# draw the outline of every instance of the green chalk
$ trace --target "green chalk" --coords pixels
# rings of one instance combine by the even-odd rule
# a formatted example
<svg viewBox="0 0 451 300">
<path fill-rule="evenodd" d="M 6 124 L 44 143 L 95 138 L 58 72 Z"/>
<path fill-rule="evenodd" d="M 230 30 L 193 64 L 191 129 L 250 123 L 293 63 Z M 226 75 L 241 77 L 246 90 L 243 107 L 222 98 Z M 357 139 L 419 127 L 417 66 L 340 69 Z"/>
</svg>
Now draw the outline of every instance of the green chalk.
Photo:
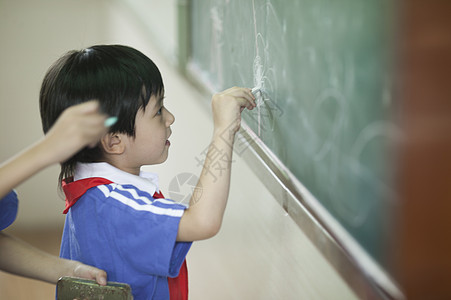
<svg viewBox="0 0 451 300">
<path fill-rule="evenodd" d="M 113 125 L 117 122 L 118 118 L 114 116 L 112 117 L 108 117 L 110 118 L 106 119 L 104 123 L 105 127 L 109 127 Z"/>
</svg>

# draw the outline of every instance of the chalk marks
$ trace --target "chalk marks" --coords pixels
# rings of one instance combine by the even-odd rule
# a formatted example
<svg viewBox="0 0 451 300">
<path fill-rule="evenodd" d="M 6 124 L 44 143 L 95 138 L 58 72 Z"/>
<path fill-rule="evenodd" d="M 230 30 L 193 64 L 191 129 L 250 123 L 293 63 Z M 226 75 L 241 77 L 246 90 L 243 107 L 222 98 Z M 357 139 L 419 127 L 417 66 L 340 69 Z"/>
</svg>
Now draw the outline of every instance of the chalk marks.
<svg viewBox="0 0 451 300">
<path fill-rule="evenodd" d="M 210 64 L 211 68 L 210 71 L 213 72 L 216 70 L 217 78 L 218 82 L 222 83 L 223 79 L 222 53 L 223 43 L 223 22 L 221 16 L 220 18 L 218 7 L 213 6 L 210 11 L 210 15 L 212 26 L 212 39 L 213 43 L 211 49 L 211 60 Z"/>
<path fill-rule="evenodd" d="M 198 51 L 197 58 L 200 64 L 206 62 L 204 69 L 218 90 L 235 85 L 260 88 L 262 92 L 258 94 L 256 110 L 243 112 L 243 117 L 258 139 L 264 142 L 328 210 L 351 232 L 371 236 L 377 223 L 377 213 L 381 214 L 384 203 L 394 200 L 387 175 L 390 171 L 386 164 L 387 154 L 385 146 L 395 138 L 395 126 L 390 122 L 387 113 L 392 107 L 391 83 L 392 77 L 384 72 L 384 54 L 382 50 L 384 39 L 380 31 L 387 26 L 380 2 L 390 0 L 356 2 L 349 0 L 338 2 L 331 1 L 219 0 L 204 1 L 194 0 L 195 10 L 202 8 L 205 19 L 199 14 L 194 22 L 200 26 L 193 29 L 193 34 L 198 36 L 196 49 L 204 47 L 207 51 Z"/>
<path fill-rule="evenodd" d="M 262 65 L 260 56 L 257 54 L 254 60 L 253 68 L 254 80 L 254 87 L 255 87 L 261 90 L 263 89 L 263 65 Z M 261 136 L 261 108 L 263 101 L 263 96 L 262 98 L 263 93 L 259 93 L 256 98 L 257 112 L 257 123 L 258 133 L 257 131 L 258 136 Z"/>
<path fill-rule="evenodd" d="M 257 106 L 256 112 L 249 114 L 252 119 L 256 119 L 257 134 L 260 138 L 266 131 L 270 130 L 266 135 L 273 131 L 277 118 L 283 114 L 282 109 L 278 106 L 279 82 L 279 70 L 284 70 L 282 76 L 286 77 L 284 54 L 286 25 L 285 23 L 285 30 L 283 25 L 279 20 L 275 11 L 270 1 L 266 0 L 263 4 L 256 6 L 255 0 L 252 3 L 253 27 L 255 55 L 252 66 L 253 74 L 253 86 L 261 89 L 262 91 L 256 102 Z"/>
<path fill-rule="evenodd" d="M 343 171 L 341 176 L 347 176 L 355 179 L 349 181 L 345 187 L 350 192 L 349 197 L 345 200 L 333 203 L 334 208 L 346 222 L 352 226 L 357 228 L 363 225 L 375 207 L 384 206 L 396 203 L 396 198 L 393 186 L 388 183 L 391 182 L 388 167 L 393 159 L 389 150 L 390 145 L 396 144 L 399 140 L 401 136 L 399 128 L 392 122 L 385 120 L 378 120 L 367 125 L 360 131 L 350 149 L 349 154 L 345 156 L 341 167 Z M 365 156 L 374 156 L 375 152 L 380 153 L 387 153 L 384 164 L 370 160 Z M 361 201 L 361 195 L 367 195 L 367 201 Z"/>
<path fill-rule="evenodd" d="M 252 0 L 252 22 L 255 53 L 252 65 L 252 84 L 264 91 L 258 96 L 256 112 L 250 113 L 247 121 L 255 122 L 256 134 L 271 147 L 279 150 L 277 154 L 299 174 L 303 174 L 304 182 L 338 217 L 350 227 L 359 228 L 367 222 L 372 209 L 378 205 L 374 199 L 393 199 L 393 193 L 385 182 L 384 170 L 378 171 L 376 165 L 382 165 L 378 158 L 384 150 L 379 148 L 386 143 L 390 134 L 384 131 L 389 127 L 386 120 L 379 120 L 373 116 L 364 123 L 359 120 L 367 118 L 366 114 L 376 114 L 376 112 L 368 112 L 365 98 L 360 99 L 365 93 L 361 94 L 357 74 L 362 67 L 355 62 L 360 59 L 357 52 L 346 50 L 347 37 L 340 41 L 338 37 L 346 35 L 347 20 L 338 20 L 332 16 L 317 16 L 320 29 L 332 32 L 319 38 L 311 35 L 311 24 L 307 22 L 295 32 L 296 36 L 290 40 L 290 26 L 285 18 L 280 20 L 271 1 Z M 287 136 L 283 140 L 288 146 L 276 148 L 273 142 L 274 128 L 282 124 L 281 131 Z M 297 57 L 295 52 L 289 53 L 290 46 L 294 49 L 301 49 L 303 54 Z M 388 98 L 390 89 L 383 86 L 384 98 Z M 338 48 L 329 48 L 336 39 L 340 43 Z M 302 141 L 299 149 L 292 148 L 298 139 Z M 377 132 L 378 124 L 388 125 Z M 295 77 L 297 71 L 304 76 L 299 78 Z M 361 199 L 371 193 L 371 199 Z M 333 28 L 333 24 L 340 24 L 339 29 Z M 324 186 L 318 194 L 317 186 Z M 285 116 L 282 109 L 288 109 Z M 295 60 L 288 62 L 287 57 Z M 287 79 L 287 72 L 292 77 Z M 300 40 L 297 35 L 302 32 Z M 379 98 L 372 96 L 373 101 Z M 361 77 L 368 74 L 360 73 Z"/>
<path fill-rule="evenodd" d="M 316 139 L 318 146 L 312 154 L 315 161 L 319 161 L 323 159 L 327 153 L 331 151 L 333 144 L 337 142 L 338 135 L 343 128 L 347 112 L 347 103 L 343 94 L 338 89 L 328 88 L 322 91 L 314 103 L 312 118 L 314 119 L 319 118 L 322 124 L 316 126 L 317 132 L 322 130 L 322 134 L 317 135 Z"/>
</svg>

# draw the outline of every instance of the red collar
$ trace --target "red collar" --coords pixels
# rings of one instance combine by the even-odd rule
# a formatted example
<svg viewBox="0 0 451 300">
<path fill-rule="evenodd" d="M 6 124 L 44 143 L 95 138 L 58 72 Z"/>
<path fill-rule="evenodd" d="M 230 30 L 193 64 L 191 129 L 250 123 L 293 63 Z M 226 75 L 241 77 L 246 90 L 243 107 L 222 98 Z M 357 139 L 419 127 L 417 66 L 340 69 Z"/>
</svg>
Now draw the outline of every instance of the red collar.
<svg viewBox="0 0 451 300">
<path fill-rule="evenodd" d="M 62 188 L 64 192 L 66 197 L 65 202 L 65 209 L 62 214 L 66 214 L 69 210 L 88 189 L 101 185 L 111 184 L 113 182 L 107 179 L 100 177 L 91 177 L 75 181 L 71 178 L 62 180 Z M 154 193 L 153 198 L 164 198 L 163 194 L 159 191 Z"/>
<path fill-rule="evenodd" d="M 66 205 L 63 214 L 67 214 L 69 208 L 73 206 L 77 201 L 88 189 L 101 185 L 109 184 L 114 183 L 107 179 L 99 177 L 90 177 L 92 178 L 87 178 L 75 181 L 70 181 L 73 179 L 64 179 L 62 182 L 62 188 L 64 192 L 66 197 L 65 202 Z"/>
</svg>

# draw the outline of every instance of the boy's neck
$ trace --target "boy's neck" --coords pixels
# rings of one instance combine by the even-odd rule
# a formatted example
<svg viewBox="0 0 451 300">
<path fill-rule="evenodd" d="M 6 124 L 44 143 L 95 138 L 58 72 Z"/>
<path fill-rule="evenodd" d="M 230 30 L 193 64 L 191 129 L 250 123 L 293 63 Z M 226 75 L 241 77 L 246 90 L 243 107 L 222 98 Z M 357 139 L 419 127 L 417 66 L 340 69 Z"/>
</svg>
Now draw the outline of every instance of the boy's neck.
<svg viewBox="0 0 451 300">
<path fill-rule="evenodd" d="M 120 160 L 108 159 L 104 161 L 109 164 L 122 171 L 135 175 L 139 176 L 140 172 L 141 166 L 132 167 L 125 164 L 123 160 Z"/>
</svg>

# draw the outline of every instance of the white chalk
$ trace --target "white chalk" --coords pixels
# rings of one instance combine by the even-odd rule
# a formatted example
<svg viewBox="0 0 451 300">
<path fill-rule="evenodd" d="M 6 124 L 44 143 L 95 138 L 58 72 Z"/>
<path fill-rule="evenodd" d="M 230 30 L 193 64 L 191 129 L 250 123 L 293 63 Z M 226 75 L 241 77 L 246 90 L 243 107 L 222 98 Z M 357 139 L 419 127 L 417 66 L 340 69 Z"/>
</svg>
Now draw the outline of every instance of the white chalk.
<svg viewBox="0 0 451 300">
<path fill-rule="evenodd" d="M 254 95 L 255 97 L 257 94 L 257 93 L 261 92 L 261 91 L 260 87 L 254 87 L 251 91 Z"/>
</svg>

